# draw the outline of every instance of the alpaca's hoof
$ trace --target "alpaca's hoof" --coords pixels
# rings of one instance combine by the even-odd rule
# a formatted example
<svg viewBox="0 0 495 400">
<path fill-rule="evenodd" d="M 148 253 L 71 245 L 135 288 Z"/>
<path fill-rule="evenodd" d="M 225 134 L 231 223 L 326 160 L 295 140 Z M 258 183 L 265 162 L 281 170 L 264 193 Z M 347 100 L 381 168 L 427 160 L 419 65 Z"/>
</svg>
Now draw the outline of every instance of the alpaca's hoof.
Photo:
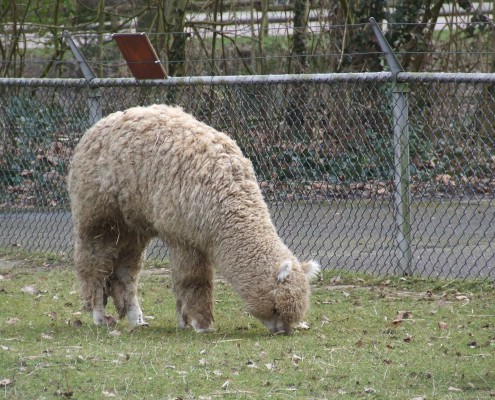
<svg viewBox="0 0 495 400">
<path fill-rule="evenodd" d="M 145 327 L 149 327 L 149 324 L 147 322 L 141 321 L 140 322 L 132 323 L 131 324 L 132 328 L 135 329 L 133 328 Z"/>
<path fill-rule="evenodd" d="M 198 333 L 210 333 L 215 332 L 215 329 L 210 327 L 208 328 L 198 328 L 194 327 L 195 332 Z"/>
<path fill-rule="evenodd" d="M 192 319 L 190 326 L 194 329 L 196 333 L 210 333 L 215 331 L 215 329 L 211 327 L 210 328 L 210 323 L 206 324 L 203 325 L 199 323 L 194 319 Z"/>
</svg>

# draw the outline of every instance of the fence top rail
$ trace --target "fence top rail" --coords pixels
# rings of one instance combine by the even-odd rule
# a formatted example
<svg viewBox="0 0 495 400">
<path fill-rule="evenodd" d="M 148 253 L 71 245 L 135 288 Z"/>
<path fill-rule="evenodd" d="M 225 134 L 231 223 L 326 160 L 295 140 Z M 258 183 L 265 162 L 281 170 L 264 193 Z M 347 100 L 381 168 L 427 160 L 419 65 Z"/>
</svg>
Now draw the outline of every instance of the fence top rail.
<svg viewBox="0 0 495 400">
<path fill-rule="evenodd" d="M 378 72 L 376 73 L 352 73 L 302 74 L 270 75 L 221 76 L 168 77 L 168 79 L 148 80 L 137 80 L 133 78 L 95 78 L 89 81 L 82 79 L 52 79 L 46 78 L 42 79 L 34 78 L 0 78 L 0 86 L 89 86 L 93 87 L 132 86 L 204 86 L 223 85 L 246 84 L 270 84 L 289 83 L 322 82 L 361 81 L 386 81 L 391 79 L 391 72 Z"/>
<path fill-rule="evenodd" d="M 406 83 L 419 82 L 440 82 L 463 83 L 495 83 L 495 73 L 454 73 L 432 72 L 417 72 L 413 73 L 409 72 L 401 72 L 397 74 L 397 81 Z"/>
<path fill-rule="evenodd" d="M 307 74 L 265 75 L 219 76 L 171 77 L 167 79 L 153 80 L 137 80 L 133 78 L 95 78 L 89 81 L 84 79 L 38 78 L 0 78 L 0 86 L 64 87 L 107 87 L 172 86 L 193 86 L 242 85 L 272 84 L 289 83 L 322 83 L 357 82 L 361 81 L 372 82 L 394 82 L 394 75 L 390 72 L 370 72 L 366 73 L 341 73 Z M 422 82 L 484 83 L 495 83 L 495 73 L 419 73 L 399 72 L 396 76 L 396 80 L 403 83 Z"/>
</svg>

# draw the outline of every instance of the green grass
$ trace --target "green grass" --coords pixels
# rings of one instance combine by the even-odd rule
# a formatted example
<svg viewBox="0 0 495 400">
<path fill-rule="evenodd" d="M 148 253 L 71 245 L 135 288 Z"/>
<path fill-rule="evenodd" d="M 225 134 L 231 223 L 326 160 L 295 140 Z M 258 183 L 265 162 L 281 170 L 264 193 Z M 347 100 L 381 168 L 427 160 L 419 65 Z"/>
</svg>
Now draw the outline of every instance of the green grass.
<svg viewBox="0 0 495 400">
<path fill-rule="evenodd" d="M 141 277 L 141 297 L 145 315 L 151 316 L 150 327 L 131 331 L 125 320 L 112 329 L 93 327 L 89 313 L 81 313 L 77 284 L 69 261 L 55 256 L 22 256 L 0 252 L 0 396 L 9 399 L 73 398 L 78 399 L 118 398 L 129 399 L 240 399 L 282 398 L 313 399 L 486 399 L 495 396 L 495 296 L 492 282 L 427 281 L 415 278 L 380 278 L 334 271 L 323 273 L 323 279 L 314 285 L 311 311 L 307 317 L 310 329 L 296 332 L 290 336 L 269 336 L 261 324 L 245 312 L 242 304 L 227 285 L 219 281 L 216 285 L 216 333 L 202 334 L 177 329 L 170 281 L 166 265 L 151 265 Z M 412 312 L 412 317 L 393 324 L 399 310 Z M 29 294 L 21 290 L 29 286 L 36 288 L 39 293 Z M 447 324 L 445 329 L 439 329 L 439 321 Z"/>
</svg>

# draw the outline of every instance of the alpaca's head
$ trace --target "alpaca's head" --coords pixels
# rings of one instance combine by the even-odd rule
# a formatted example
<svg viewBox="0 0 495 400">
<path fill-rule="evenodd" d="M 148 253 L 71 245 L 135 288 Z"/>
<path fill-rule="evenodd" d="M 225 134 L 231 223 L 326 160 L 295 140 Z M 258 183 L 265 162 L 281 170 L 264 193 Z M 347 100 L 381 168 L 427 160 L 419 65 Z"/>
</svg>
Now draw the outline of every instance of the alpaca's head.
<svg viewBox="0 0 495 400">
<path fill-rule="evenodd" d="M 260 283 L 258 290 L 251 292 L 254 296 L 249 302 L 248 307 L 250 312 L 257 318 L 273 333 L 284 333 L 289 334 L 295 326 L 302 321 L 309 306 L 309 299 L 310 291 L 309 280 L 318 274 L 320 270 L 320 265 L 314 261 L 300 263 L 296 261 L 288 260 L 282 262 L 278 268 L 270 278 Z"/>
</svg>

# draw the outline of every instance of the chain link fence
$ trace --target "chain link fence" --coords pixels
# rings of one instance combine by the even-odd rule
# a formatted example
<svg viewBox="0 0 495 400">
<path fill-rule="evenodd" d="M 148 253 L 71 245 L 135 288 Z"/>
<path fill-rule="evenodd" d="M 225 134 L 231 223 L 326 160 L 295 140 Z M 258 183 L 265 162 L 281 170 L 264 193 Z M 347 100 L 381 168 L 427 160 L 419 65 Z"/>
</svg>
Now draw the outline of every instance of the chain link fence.
<svg viewBox="0 0 495 400">
<path fill-rule="evenodd" d="M 157 103 L 178 104 L 201 120 L 233 137 L 253 164 L 262 190 L 280 235 L 298 257 L 318 259 L 325 268 L 344 269 L 382 275 L 410 273 L 430 277 L 495 279 L 495 113 L 495 74 L 418 74 L 365 73 L 345 74 L 174 78 L 158 81 L 136 81 L 132 79 L 94 79 L 89 83 L 83 80 L 0 79 L 0 247 L 72 254 L 72 226 L 66 189 L 66 178 L 73 150 L 84 131 L 102 116 L 134 106 Z M 163 259 L 167 256 L 166 247 L 158 240 L 150 246 L 147 257 Z"/>
</svg>

